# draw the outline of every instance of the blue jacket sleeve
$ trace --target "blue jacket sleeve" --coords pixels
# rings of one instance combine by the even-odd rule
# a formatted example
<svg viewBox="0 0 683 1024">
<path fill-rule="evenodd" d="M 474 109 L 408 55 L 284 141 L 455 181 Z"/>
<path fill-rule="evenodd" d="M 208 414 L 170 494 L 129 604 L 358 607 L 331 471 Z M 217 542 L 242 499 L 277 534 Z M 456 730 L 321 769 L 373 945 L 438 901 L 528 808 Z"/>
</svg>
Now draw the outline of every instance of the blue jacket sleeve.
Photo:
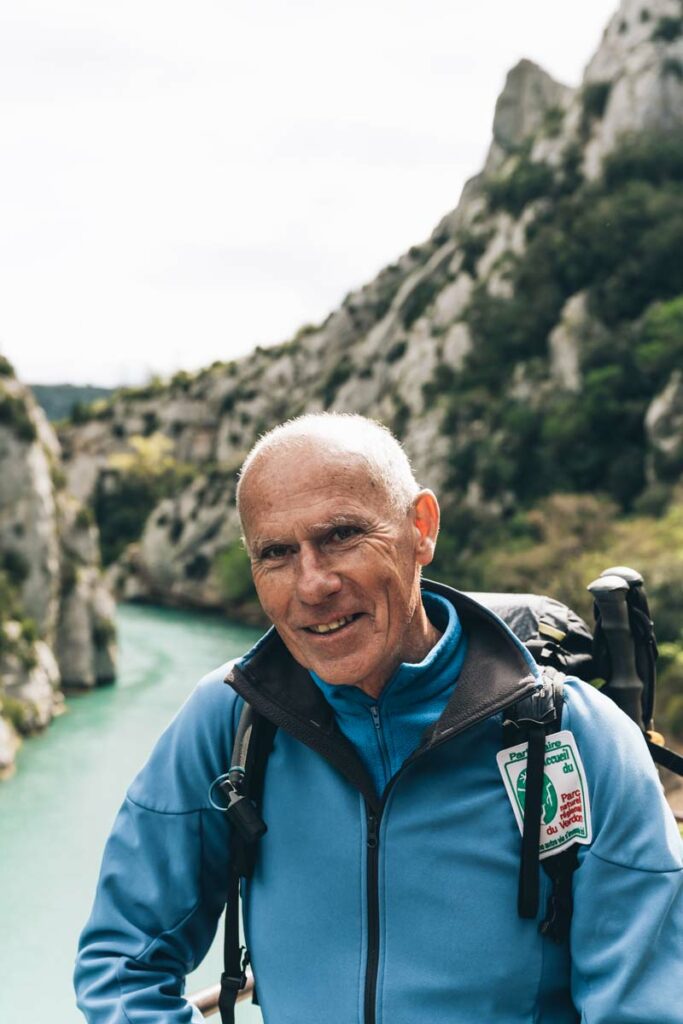
<svg viewBox="0 0 683 1024">
<path fill-rule="evenodd" d="M 574 911 L 571 936 L 572 972 L 572 994 L 583 1024 L 683 1024 L 683 856 L 680 836 L 647 748 L 637 727 L 608 699 L 588 685 L 572 681 L 567 684 L 567 714 L 562 726 L 574 731 L 586 772 L 590 796 L 594 839 L 589 847 L 580 847 L 579 865 L 574 877 Z"/>
<path fill-rule="evenodd" d="M 237 698 L 223 681 L 224 667 L 201 682 L 156 745 L 152 755 L 131 786 L 107 842 L 92 912 L 80 939 L 75 975 L 78 1004 L 90 1024 L 135 1024 L 152 1020 L 173 1024 L 186 1024 L 203 1019 L 183 998 L 185 976 L 201 962 L 210 945 L 225 902 L 229 838 L 226 816 L 212 808 L 207 795 L 212 782 L 229 767 Z"/>
</svg>

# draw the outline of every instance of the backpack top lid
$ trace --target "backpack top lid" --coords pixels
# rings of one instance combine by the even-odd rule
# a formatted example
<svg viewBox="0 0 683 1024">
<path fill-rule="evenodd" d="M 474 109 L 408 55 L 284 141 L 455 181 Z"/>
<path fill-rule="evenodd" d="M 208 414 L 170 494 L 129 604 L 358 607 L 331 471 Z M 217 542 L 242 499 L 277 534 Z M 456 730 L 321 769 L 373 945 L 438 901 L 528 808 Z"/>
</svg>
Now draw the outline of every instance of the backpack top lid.
<svg viewBox="0 0 683 1024">
<path fill-rule="evenodd" d="M 598 676 L 593 655 L 593 634 L 586 622 L 571 609 L 560 601 L 543 595 L 475 592 L 468 595 L 498 615 L 525 645 L 539 665 L 550 665 L 567 674 L 589 681 Z"/>
</svg>

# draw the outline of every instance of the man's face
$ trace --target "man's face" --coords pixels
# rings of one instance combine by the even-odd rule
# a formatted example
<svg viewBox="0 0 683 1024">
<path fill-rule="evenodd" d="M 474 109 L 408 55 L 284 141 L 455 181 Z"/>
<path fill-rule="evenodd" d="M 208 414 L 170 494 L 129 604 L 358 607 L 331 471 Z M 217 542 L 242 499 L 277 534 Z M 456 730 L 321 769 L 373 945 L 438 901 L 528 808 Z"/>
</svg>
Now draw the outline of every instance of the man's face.
<svg viewBox="0 0 683 1024">
<path fill-rule="evenodd" d="M 242 488 L 242 518 L 256 589 L 263 608 L 295 659 L 330 683 L 356 684 L 368 692 L 379 690 L 401 661 L 409 660 L 416 645 L 420 607 L 419 566 L 431 560 L 432 545 L 426 544 L 416 510 L 398 514 L 392 511 L 383 487 L 371 478 L 365 461 L 355 453 L 326 449 L 313 441 L 302 451 L 277 450 L 267 454 L 250 470 Z"/>
</svg>

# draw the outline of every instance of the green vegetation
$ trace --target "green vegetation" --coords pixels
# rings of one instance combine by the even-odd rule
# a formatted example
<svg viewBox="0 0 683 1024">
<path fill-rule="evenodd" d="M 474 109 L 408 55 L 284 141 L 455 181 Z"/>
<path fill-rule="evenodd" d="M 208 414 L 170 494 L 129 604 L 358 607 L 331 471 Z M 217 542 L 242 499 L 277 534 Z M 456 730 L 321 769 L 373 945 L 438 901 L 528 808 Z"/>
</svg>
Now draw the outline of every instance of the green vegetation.
<svg viewBox="0 0 683 1024">
<path fill-rule="evenodd" d="M 99 620 L 94 624 L 92 632 L 93 644 L 97 650 L 103 650 L 116 641 L 116 628 L 114 623 L 110 620 Z"/>
<path fill-rule="evenodd" d="M 514 216 L 518 216 L 527 204 L 542 197 L 549 196 L 553 193 L 555 181 L 553 169 L 546 163 L 533 161 L 527 156 L 522 156 L 513 171 L 489 182 L 486 189 L 490 210 L 504 210 Z"/>
<path fill-rule="evenodd" d="M 342 385 L 352 376 L 355 368 L 351 357 L 345 353 L 341 357 L 337 363 L 329 370 L 321 385 L 319 393 L 325 409 L 329 408 Z"/>
<path fill-rule="evenodd" d="M 185 564 L 184 570 L 186 579 L 190 579 L 196 581 L 200 581 L 204 579 L 208 576 L 211 566 L 210 562 L 207 556 L 200 552 L 193 556 L 191 560 Z"/>
<path fill-rule="evenodd" d="M 565 112 L 560 106 L 552 106 L 546 110 L 543 119 L 543 125 L 542 129 L 544 134 L 551 138 L 555 138 L 560 134 L 564 120 Z"/>
<path fill-rule="evenodd" d="M 115 414 L 115 407 L 108 397 L 102 397 L 89 402 L 83 401 L 75 401 L 67 412 L 67 421 L 73 425 L 79 425 L 94 420 L 109 420 L 114 418 Z M 118 424 L 113 429 L 116 431 Z"/>
<path fill-rule="evenodd" d="M 23 553 L 15 549 L 8 548 L 0 553 L 0 569 L 7 577 L 11 585 L 18 587 L 28 578 L 30 567 L 27 559 Z"/>
<path fill-rule="evenodd" d="M 8 359 L 4 356 L 0 354 L 0 377 L 14 377 L 15 375 L 14 369 L 12 365 Z"/>
<path fill-rule="evenodd" d="M 30 723 L 34 716 L 30 705 L 24 701 L 20 701 L 5 694 L 0 694 L 0 714 L 9 721 L 18 733 L 23 734 L 27 733 L 30 729 Z"/>
<path fill-rule="evenodd" d="M 127 387 L 117 390 L 116 395 L 125 400 L 146 400 L 159 397 L 168 391 L 168 386 L 161 377 L 157 375 L 153 375 L 146 384 L 136 387 Z"/>
<path fill-rule="evenodd" d="M 651 34 L 652 41 L 659 41 L 669 43 L 675 41 L 683 35 L 683 16 L 664 16 L 658 20 Z"/>
<path fill-rule="evenodd" d="M 677 79 L 679 81 L 683 81 L 683 61 L 678 58 L 673 57 L 669 57 L 662 63 L 662 77 L 670 76 Z"/>
<path fill-rule="evenodd" d="M 170 386 L 171 390 L 178 390 L 184 393 L 188 392 L 195 378 L 194 375 L 184 370 L 180 370 L 173 375 L 170 381 Z"/>
<path fill-rule="evenodd" d="M 157 414 L 154 410 L 146 411 L 143 415 L 143 437 L 149 437 L 158 431 L 160 424 L 159 418 Z"/>
<path fill-rule="evenodd" d="M 87 506 L 81 506 L 78 511 L 74 520 L 76 528 L 80 530 L 87 530 L 93 525 L 95 521 L 92 509 Z"/>
<path fill-rule="evenodd" d="M 474 477 L 491 498 L 502 489 L 527 504 L 557 490 L 604 491 L 627 510 L 644 489 L 644 416 L 649 403 L 681 361 L 681 318 L 683 285 L 683 141 L 667 137 L 651 136 L 627 141 L 607 162 L 602 182 L 581 184 L 544 209 L 529 227 L 527 250 L 510 265 L 511 297 L 492 296 L 481 282 L 475 288 L 465 316 L 475 342 L 459 374 L 442 368 L 424 390 L 430 404 L 440 399 L 447 409 L 445 428 L 455 439 L 449 486 L 459 494 Z M 570 295 L 585 291 L 594 326 L 582 341 L 579 355 L 583 384 L 580 398 L 547 386 L 547 339 Z M 531 400 L 511 398 L 508 385 L 511 368 L 518 365 L 533 394 Z M 468 428 L 474 419 L 483 427 L 474 437 Z"/>
<path fill-rule="evenodd" d="M 597 81 L 588 84 L 583 88 L 581 96 L 582 104 L 582 130 L 586 135 L 594 121 L 603 118 L 611 90 L 611 81 Z"/>
<path fill-rule="evenodd" d="M 464 229 L 457 235 L 458 248 L 462 255 L 461 270 L 476 278 L 476 267 L 479 260 L 485 251 L 491 238 L 491 231 L 485 231 L 475 232 Z"/>
<path fill-rule="evenodd" d="M 389 426 L 392 431 L 399 440 L 403 440 L 407 433 L 412 415 L 412 411 L 410 407 L 398 392 L 394 391 L 392 395 L 394 409 Z"/>
<path fill-rule="evenodd" d="M 657 391 L 665 384 L 672 369 L 677 366 L 683 367 L 683 294 L 670 301 L 652 304 L 649 308 L 635 334 L 636 345 L 634 353 L 636 368 L 645 378 L 653 391 Z"/>
<path fill-rule="evenodd" d="M 30 417 L 26 403 L 22 398 L 5 393 L 0 393 L 0 426 L 5 426 L 10 428 L 18 439 L 29 443 L 33 442 L 37 436 L 34 424 Z"/>
<path fill-rule="evenodd" d="M 683 568 L 683 490 L 678 489 L 663 517 L 637 516 L 618 519 L 616 506 L 607 499 L 584 494 L 556 494 L 542 500 L 539 504 L 510 518 L 507 522 L 470 522 L 467 554 L 455 547 L 453 525 L 458 516 L 447 512 L 435 563 L 428 574 L 452 582 L 463 589 L 547 593 L 567 603 L 592 623 L 592 600 L 585 587 L 609 565 L 628 564 L 644 574 L 661 649 L 659 671 L 658 722 L 683 740 L 682 698 L 683 694 Z"/>
<path fill-rule="evenodd" d="M 223 597 L 228 606 L 239 605 L 248 601 L 257 600 L 253 584 L 249 556 L 240 539 L 216 555 L 214 570 L 216 574 Z"/>
<path fill-rule="evenodd" d="M 401 310 L 402 321 L 405 328 L 409 329 L 416 320 L 425 313 L 442 287 L 444 282 L 438 274 L 432 274 L 419 282 L 408 295 Z"/>
<path fill-rule="evenodd" d="M 67 597 L 73 592 L 78 582 L 78 564 L 72 555 L 64 554 L 62 560 L 60 570 L 60 591 L 61 597 Z"/>
<path fill-rule="evenodd" d="M 38 403 L 42 407 L 50 421 L 58 421 L 69 418 L 82 417 L 81 422 L 100 412 L 101 407 L 113 393 L 113 389 L 88 385 L 82 386 L 66 384 L 56 385 L 44 385 L 36 384 L 30 387 Z M 74 406 L 79 407 L 74 413 Z"/>
<path fill-rule="evenodd" d="M 406 339 L 399 339 L 391 345 L 386 354 L 385 358 L 387 363 L 390 364 L 398 361 L 403 358 L 407 349 L 407 343 Z"/>
<path fill-rule="evenodd" d="M 527 230 L 527 248 L 509 264 L 510 297 L 490 293 L 483 282 L 476 283 L 465 317 L 475 342 L 460 371 L 441 364 L 423 390 L 427 405 L 444 410 L 444 432 L 452 438 L 443 521 L 434 574 L 469 589 L 545 591 L 563 599 L 590 619 L 591 609 L 585 585 L 609 564 L 631 564 L 644 573 L 651 595 L 659 635 L 665 646 L 659 713 L 660 722 L 683 737 L 680 689 L 683 659 L 683 493 L 674 491 L 682 466 L 659 464 L 657 453 L 650 454 L 657 481 L 646 477 L 645 412 L 683 360 L 683 141 L 671 133 L 627 138 L 606 162 L 602 179 L 589 183 L 582 181 L 578 148 L 568 149 L 557 179 L 544 178 L 522 153 L 508 183 L 494 182 L 488 204 L 518 212 L 544 189 L 551 201 L 541 205 Z M 581 383 L 579 392 L 564 391 L 548 377 L 548 336 L 560 319 L 568 298 L 584 293 L 588 318 L 574 333 Z M 584 108 L 590 118 L 600 117 L 609 96 L 606 88 L 584 93 Z"/>
<path fill-rule="evenodd" d="M 189 482 L 197 472 L 194 468 L 177 462 L 170 454 L 172 443 L 161 434 L 155 433 L 148 437 L 134 436 L 129 439 L 131 451 L 110 456 L 108 471 L 99 477 L 94 498 L 94 515 L 99 528 L 103 564 L 109 564 L 117 558 L 128 544 L 138 539 L 150 512 L 162 498 L 172 494 Z"/>
</svg>

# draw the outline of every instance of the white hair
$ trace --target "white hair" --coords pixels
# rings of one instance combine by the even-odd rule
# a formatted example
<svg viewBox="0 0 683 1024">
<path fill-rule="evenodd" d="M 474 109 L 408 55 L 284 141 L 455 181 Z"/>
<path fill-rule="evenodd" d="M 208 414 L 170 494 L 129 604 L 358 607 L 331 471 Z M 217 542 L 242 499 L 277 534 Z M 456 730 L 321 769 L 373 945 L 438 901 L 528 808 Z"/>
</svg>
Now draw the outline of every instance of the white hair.
<svg viewBox="0 0 683 1024">
<path fill-rule="evenodd" d="M 334 413 L 305 414 L 280 424 L 261 437 L 252 448 L 241 466 L 237 487 L 236 498 L 239 513 L 241 490 L 248 471 L 265 455 L 278 448 L 293 450 L 308 448 L 312 440 L 355 454 L 365 460 L 371 477 L 382 485 L 387 496 L 391 511 L 398 515 L 406 514 L 420 488 L 413 473 L 408 457 L 400 443 L 387 428 L 378 422 L 356 414 Z"/>
</svg>

